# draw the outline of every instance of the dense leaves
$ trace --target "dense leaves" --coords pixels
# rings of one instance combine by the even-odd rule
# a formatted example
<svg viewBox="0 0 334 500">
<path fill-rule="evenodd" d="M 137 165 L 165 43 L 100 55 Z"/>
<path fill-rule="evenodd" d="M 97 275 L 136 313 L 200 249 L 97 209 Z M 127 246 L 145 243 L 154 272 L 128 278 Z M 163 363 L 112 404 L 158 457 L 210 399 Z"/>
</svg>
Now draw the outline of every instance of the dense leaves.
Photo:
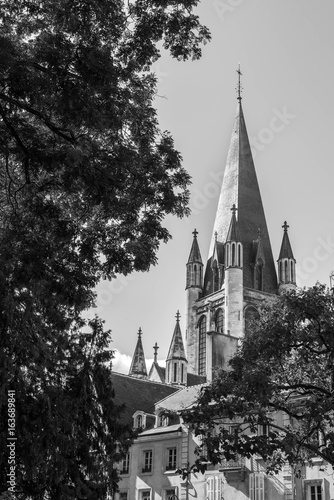
<svg viewBox="0 0 334 500">
<path fill-rule="evenodd" d="M 94 304 L 94 288 L 101 277 L 110 279 L 117 273 L 148 270 L 155 263 L 158 245 L 171 237 L 162 220 L 169 214 L 181 217 L 187 214 L 189 176 L 184 169 L 169 132 L 160 132 L 153 103 L 156 93 L 156 79 L 149 69 L 159 56 L 159 45 L 169 50 L 173 57 L 182 60 L 200 57 L 200 45 L 209 39 L 209 34 L 192 11 L 198 0 L 141 0 L 135 1 L 107 0 L 0 0 L 0 368 L 1 438 L 5 441 L 7 430 L 7 390 L 15 390 L 17 405 L 17 486 L 18 498 L 106 498 L 107 492 L 115 488 L 117 477 L 113 463 L 117 457 L 116 439 L 127 442 L 128 434 L 117 419 L 119 411 L 113 406 L 108 347 L 110 337 L 98 320 L 85 325 L 79 314 Z M 7 453 L 0 456 L 2 489 L 5 485 Z M 82 334 L 88 330 L 93 332 L 90 340 Z"/>
<path fill-rule="evenodd" d="M 318 457 L 334 465 L 334 362 L 334 296 L 320 284 L 311 288 L 293 291 L 264 306 L 259 319 L 253 321 L 250 334 L 245 338 L 240 349 L 230 361 L 230 371 L 219 371 L 211 385 L 203 389 L 198 405 L 184 416 L 202 438 L 210 459 L 217 464 L 222 458 L 233 459 L 239 454 L 248 457 L 257 452 L 267 463 L 268 470 L 277 471 L 286 460 L 296 466 Z"/>
</svg>

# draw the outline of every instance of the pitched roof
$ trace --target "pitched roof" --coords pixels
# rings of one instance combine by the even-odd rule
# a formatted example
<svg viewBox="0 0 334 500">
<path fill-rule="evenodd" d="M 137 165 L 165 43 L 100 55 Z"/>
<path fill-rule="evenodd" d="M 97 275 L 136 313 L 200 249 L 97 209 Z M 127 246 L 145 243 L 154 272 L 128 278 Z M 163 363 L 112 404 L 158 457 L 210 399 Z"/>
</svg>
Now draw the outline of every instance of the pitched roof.
<svg viewBox="0 0 334 500">
<path fill-rule="evenodd" d="M 182 431 L 182 427 L 179 423 L 177 424 L 172 425 L 165 427 L 157 427 L 152 429 L 146 430 L 140 433 L 139 437 L 143 437 L 152 435 L 167 434 Z"/>
<path fill-rule="evenodd" d="M 253 160 L 241 103 L 239 99 L 223 180 L 220 197 L 218 204 L 209 253 L 208 263 L 206 269 L 204 283 L 204 295 L 212 293 L 212 276 L 211 261 L 217 232 L 217 240 L 225 243 L 231 220 L 231 207 L 235 204 L 238 210 L 239 239 L 243 245 L 243 279 L 245 287 L 253 288 L 253 271 L 251 267 L 251 259 L 253 251 L 253 241 L 258 232 L 258 228 L 261 228 L 262 242 L 266 264 L 264 276 L 264 291 L 277 294 L 277 278 L 263 206 Z"/>
<path fill-rule="evenodd" d="M 123 416 L 124 422 L 131 424 L 133 414 L 139 410 L 152 414 L 154 413 L 156 403 L 179 390 L 178 388 L 157 382 L 153 382 L 145 379 L 140 379 L 126 375 L 114 372 L 111 373 L 112 381 L 115 393 L 115 404 L 120 405 L 125 404 L 125 409 Z"/>
<path fill-rule="evenodd" d="M 187 361 L 180 327 L 179 317 L 179 313 L 177 313 L 177 319 L 175 327 L 167 357 L 166 359 L 168 360 L 173 359 L 182 359 L 186 361 Z"/>
<path fill-rule="evenodd" d="M 147 371 L 145 357 L 142 343 L 141 339 L 142 331 L 139 327 L 138 338 L 131 365 L 129 375 L 140 377 L 147 377 Z"/>
<path fill-rule="evenodd" d="M 157 378 L 160 382 L 164 383 L 165 381 L 165 368 L 160 367 L 160 365 L 155 361 L 154 361 L 150 369 L 148 378 L 150 379 L 148 380 L 153 380 L 157 381 Z"/>
<path fill-rule="evenodd" d="M 162 408 L 166 410 L 177 412 L 183 410 L 192 406 L 197 400 L 200 393 L 201 389 L 206 384 L 202 384 L 198 385 L 184 388 L 160 401 L 156 405 L 157 408 Z"/>
</svg>

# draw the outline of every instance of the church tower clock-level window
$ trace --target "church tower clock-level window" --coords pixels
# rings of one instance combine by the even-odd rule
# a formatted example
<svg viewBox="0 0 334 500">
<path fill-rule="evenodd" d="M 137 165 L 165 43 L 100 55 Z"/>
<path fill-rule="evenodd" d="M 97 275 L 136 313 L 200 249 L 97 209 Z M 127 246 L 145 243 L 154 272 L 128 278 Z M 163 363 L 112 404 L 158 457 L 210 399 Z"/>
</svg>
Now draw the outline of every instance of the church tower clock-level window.
<svg viewBox="0 0 334 500">
<path fill-rule="evenodd" d="M 199 326 L 199 375 L 206 375 L 206 317 L 204 316 L 200 319 Z"/>
</svg>

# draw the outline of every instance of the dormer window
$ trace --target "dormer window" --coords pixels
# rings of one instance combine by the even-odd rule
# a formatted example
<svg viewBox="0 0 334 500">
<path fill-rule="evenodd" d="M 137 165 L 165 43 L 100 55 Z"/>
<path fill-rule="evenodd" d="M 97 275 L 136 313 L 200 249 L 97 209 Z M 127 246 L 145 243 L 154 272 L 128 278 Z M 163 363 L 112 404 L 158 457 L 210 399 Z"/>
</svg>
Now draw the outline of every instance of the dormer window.
<svg viewBox="0 0 334 500">
<path fill-rule="evenodd" d="M 133 416 L 134 426 L 135 429 L 142 429 L 146 427 L 146 414 L 142 412 L 137 411 Z"/>
<path fill-rule="evenodd" d="M 158 427 L 165 427 L 169 425 L 169 417 L 165 414 L 163 412 L 158 415 Z"/>
</svg>

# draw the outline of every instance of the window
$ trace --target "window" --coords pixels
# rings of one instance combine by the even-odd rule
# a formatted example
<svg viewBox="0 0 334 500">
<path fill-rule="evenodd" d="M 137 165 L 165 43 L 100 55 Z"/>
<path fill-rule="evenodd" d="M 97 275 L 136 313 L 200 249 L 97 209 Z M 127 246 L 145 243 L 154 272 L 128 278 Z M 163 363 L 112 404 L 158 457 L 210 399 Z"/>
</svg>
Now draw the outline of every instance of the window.
<svg viewBox="0 0 334 500">
<path fill-rule="evenodd" d="M 169 417 L 162 412 L 159 416 L 158 419 L 158 426 L 160 427 L 164 427 L 169 425 Z"/>
<path fill-rule="evenodd" d="M 203 316 L 200 321 L 199 328 L 199 375 L 206 375 L 206 318 L 207 317 Z"/>
<path fill-rule="evenodd" d="M 175 470 L 177 467 L 177 449 L 178 448 L 175 447 L 167 449 L 167 463 L 166 470 Z"/>
<path fill-rule="evenodd" d="M 184 365 L 182 362 L 181 367 L 181 383 L 185 383 L 184 376 Z"/>
<path fill-rule="evenodd" d="M 173 382 L 176 383 L 177 381 L 177 364 L 175 361 L 173 364 Z"/>
<path fill-rule="evenodd" d="M 126 491 L 122 492 L 120 492 L 119 495 L 119 500 L 128 500 L 128 492 Z"/>
<path fill-rule="evenodd" d="M 216 326 L 216 331 L 219 332 L 223 333 L 224 331 L 224 318 L 223 311 L 220 309 L 219 308 L 216 315 L 215 328 Z"/>
<path fill-rule="evenodd" d="M 143 466 L 142 471 L 143 473 L 152 472 L 152 457 L 153 453 L 152 450 L 145 450 L 143 453 Z"/>
<path fill-rule="evenodd" d="M 222 488 L 222 476 L 217 474 L 207 477 L 206 484 L 206 500 L 221 500 Z"/>
<path fill-rule="evenodd" d="M 307 492 L 306 499 L 309 500 L 322 500 L 326 497 L 323 495 L 322 488 L 322 480 L 309 480 L 311 481 L 307 481 L 306 488 L 306 494 Z"/>
<path fill-rule="evenodd" d="M 310 496 L 311 500 L 322 500 L 322 492 L 321 485 L 311 485 L 310 488 Z"/>
<path fill-rule="evenodd" d="M 145 490 L 140 490 L 139 493 L 139 500 L 151 500 L 151 490 L 147 490 L 147 489 Z"/>
<path fill-rule="evenodd" d="M 261 436 L 268 436 L 269 434 L 269 425 L 267 424 L 258 424 L 258 435 Z"/>
<path fill-rule="evenodd" d="M 263 261 L 262 259 L 258 259 L 255 268 L 255 278 L 254 289 L 262 291 L 263 289 Z"/>
<path fill-rule="evenodd" d="M 176 500 L 178 499 L 177 494 L 176 488 L 172 488 L 164 491 L 163 500 Z"/>
<path fill-rule="evenodd" d="M 122 461 L 121 474 L 127 474 L 129 473 L 130 457 L 130 453 L 127 453 L 125 457 L 124 457 Z"/>
<path fill-rule="evenodd" d="M 242 259 L 242 250 L 241 245 L 239 242 L 237 247 L 238 249 L 238 261 L 237 265 L 240 267 L 242 267 L 243 264 Z"/>
<path fill-rule="evenodd" d="M 264 473 L 251 473 L 249 476 L 249 492 L 250 500 L 264 500 Z"/>
<path fill-rule="evenodd" d="M 250 331 L 253 320 L 254 321 L 257 319 L 259 319 L 259 314 L 256 308 L 252 306 L 250 306 L 246 308 L 245 313 L 245 335 L 247 335 Z"/>
<path fill-rule="evenodd" d="M 143 425 L 143 419 L 142 415 L 138 415 L 136 419 L 136 428 L 141 428 Z"/>
</svg>

